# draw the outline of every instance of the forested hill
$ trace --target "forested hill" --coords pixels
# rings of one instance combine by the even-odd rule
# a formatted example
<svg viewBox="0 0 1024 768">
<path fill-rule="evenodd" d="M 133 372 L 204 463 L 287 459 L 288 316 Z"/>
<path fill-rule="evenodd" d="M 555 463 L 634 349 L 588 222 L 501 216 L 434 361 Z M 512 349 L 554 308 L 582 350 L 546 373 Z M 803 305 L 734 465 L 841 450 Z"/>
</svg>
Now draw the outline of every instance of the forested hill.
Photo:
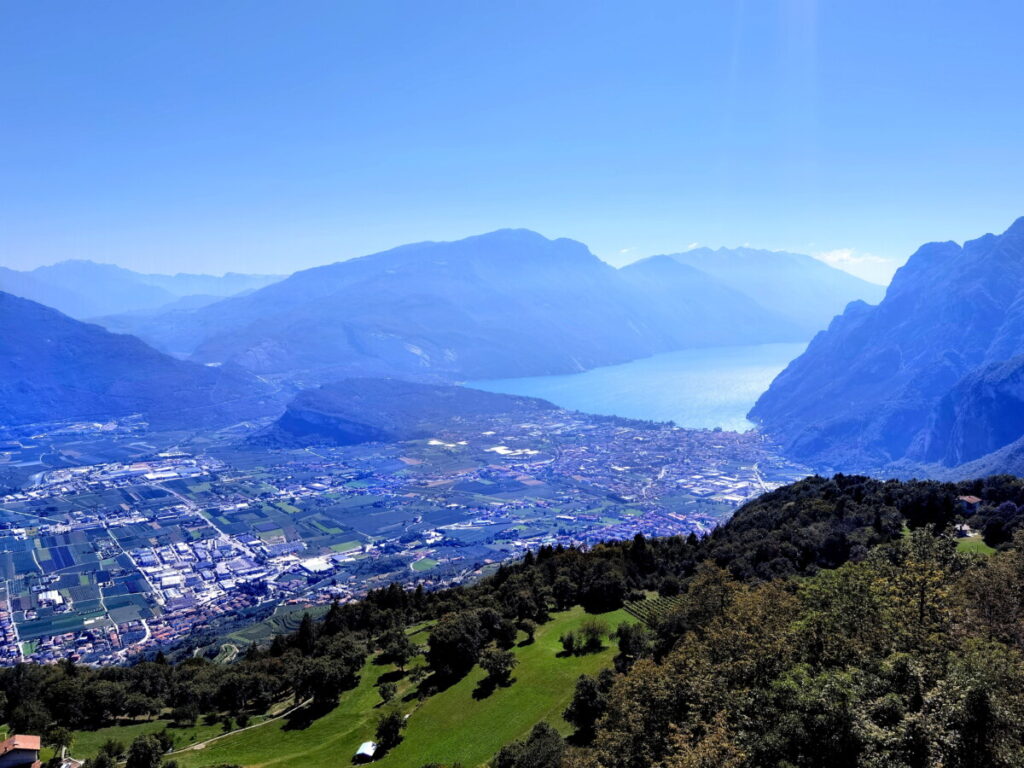
<svg viewBox="0 0 1024 768">
<path fill-rule="evenodd" d="M 186 652 L 178 665 L 159 657 L 124 668 L 89 669 L 66 663 L 51 667 L 23 666 L 0 671 L 4 721 L 19 732 L 61 733 L 60 728 L 98 729 L 121 717 L 168 711 L 183 726 L 204 715 L 242 723 L 290 700 L 305 701 L 303 723 L 327 716 L 359 683 L 370 657 L 395 665 L 389 676 L 409 693 L 382 711 L 377 739 L 400 756 L 406 713 L 413 730 L 424 715 L 415 703 L 441 694 L 480 665 L 494 687 L 515 686 L 516 651 L 573 605 L 597 615 L 625 606 L 646 622 L 622 625 L 612 634 L 618 645 L 613 670 L 581 679 L 563 717 L 578 730 L 568 740 L 541 724 L 495 756 L 495 768 L 582 768 L 820 766 L 1016 766 L 1024 754 L 1024 555 L 1005 541 L 1018 525 L 1024 481 L 1006 476 L 955 485 L 837 476 L 809 478 L 756 499 L 710 536 L 612 542 L 587 551 L 547 547 L 471 586 L 428 592 L 389 586 L 359 602 L 333 606 L 320 622 L 305 618 L 297 632 L 245 650 L 234 664 L 216 664 Z M 986 558 L 960 553 L 950 531 L 962 520 L 984 526 L 999 518 L 1005 551 Z M 561 638 L 566 655 L 585 654 L 608 630 L 593 622 Z M 139 737 L 138 754 L 151 747 L 158 756 L 173 740 L 173 731 Z M 89 767 L 112 766 L 127 746 L 112 743 Z M 274 762 L 274 739 L 260 740 L 260 763 Z M 404 629 L 415 625 L 427 643 L 421 648 Z M 531 715 L 536 723 L 552 716 L 543 709 Z M 210 765 L 198 753 L 186 765 Z"/>
<path fill-rule="evenodd" d="M 395 379 L 357 378 L 347 379 L 300 392 L 289 403 L 284 414 L 267 429 L 253 436 L 252 441 L 261 444 L 306 446 L 316 444 L 347 445 L 373 441 L 399 441 L 429 438 L 452 423 L 512 414 L 519 420 L 527 420 L 539 412 L 555 410 L 554 404 L 540 399 L 487 392 L 459 386 L 426 384 Z"/>
</svg>

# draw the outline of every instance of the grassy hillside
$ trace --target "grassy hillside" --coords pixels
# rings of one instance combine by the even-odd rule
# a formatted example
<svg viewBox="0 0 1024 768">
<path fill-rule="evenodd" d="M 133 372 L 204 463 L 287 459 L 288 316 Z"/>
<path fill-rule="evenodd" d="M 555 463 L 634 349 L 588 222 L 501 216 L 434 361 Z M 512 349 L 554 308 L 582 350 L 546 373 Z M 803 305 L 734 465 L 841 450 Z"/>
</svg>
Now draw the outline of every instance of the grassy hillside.
<svg viewBox="0 0 1024 768">
<path fill-rule="evenodd" d="M 615 650 L 611 642 L 598 654 L 579 657 L 560 657 L 559 636 L 583 622 L 587 615 L 579 607 L 554 615 L 550 622 L 538 628 L 534 643 L 514 649 L 519 661 L 512 686 L 498 689 L 486 698 L 476 699 L 473 694 L 484 674 L 478 667 L 457 684 L 420 702 L 410 695 L 413 686 L 405 679 L 398 684 L 401 710 L 410 715 L 403 743 L 376 764 L 385 768 L 417 768 L 431 761 L 460 762 L 468 768 L 487 762 L 503 744 L 525 736 L 536 722 L 545 719 L 565 734 L 572 730 L 560 715 L 571 697 L 576 677 L 610 666 Z M 376 683 L 379 677 L 395 670 L 391 665 L 378 665 L 371 661 L 364 667 L 358 687 L 342 695 L 338 708 L 304 728 L 290 727 L 286 719 L 225 737 L 198 749 L 185 750 L 174 756 L 182 768 L 200 768 L 228 763 L 265 768 L 301 765 L 316 768 L 347 764 L 361 742 L 372 739 L 381 708 Z M 612 628 L 624 621 L 635 621 L 622 609 L 600 616 Z M 425 632 L 415 638 L 425 643 Z"/>
</svg>

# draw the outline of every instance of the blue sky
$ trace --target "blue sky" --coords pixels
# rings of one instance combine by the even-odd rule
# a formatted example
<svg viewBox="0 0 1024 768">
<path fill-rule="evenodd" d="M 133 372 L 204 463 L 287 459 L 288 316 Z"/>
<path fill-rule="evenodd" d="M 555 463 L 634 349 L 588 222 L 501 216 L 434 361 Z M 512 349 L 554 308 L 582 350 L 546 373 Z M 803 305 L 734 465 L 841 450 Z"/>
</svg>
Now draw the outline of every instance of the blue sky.
<svg viewBox="0 0 1024 768">
<path fill-rule="evenodd" d="M 418 240 L 457 238 L 510 225 L 581 240 L 613 264 L 691 246 L 749 245 L 822 254 L 852 270 L 881 280 L 920 243 L 1000 231 L 1024 211 L 1024 4 L 1017 2 L 738 0 L 715 2 L 343 2 L 75 0 L 1 1 L 0 19 L 0 265 L 24 268 L 68 258 L 89 258 L 146 270 L 286 272 Z"/>
</svg>

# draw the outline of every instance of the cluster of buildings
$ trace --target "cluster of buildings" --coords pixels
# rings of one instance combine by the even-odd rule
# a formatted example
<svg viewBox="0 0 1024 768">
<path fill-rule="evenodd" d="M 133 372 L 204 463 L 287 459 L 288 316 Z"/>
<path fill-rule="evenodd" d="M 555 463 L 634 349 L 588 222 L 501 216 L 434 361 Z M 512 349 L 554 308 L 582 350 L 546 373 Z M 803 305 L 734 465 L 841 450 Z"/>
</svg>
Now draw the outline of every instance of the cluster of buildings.
<svg viewBox="0 0 1024 768">
<path fill-rule="evenodd" d="M 0 665 L 8 665 L 16 663 L 21 660 L 20 645 L 16 625 L 14 621 L 7 596 L 5 594 L 0 601 Z"/>
<path fill-rule="evenodd" d="M 31 621 L 36 611 L 49 617 L 78 609 L 48 572 L 31 577 L 32 608 L 0 610 L 0 664 L 26 659 L 46 662 L 69 656 L 97 664 L 116 663 L 143 649 L 173 644 L 204 626 L 220 626 L 263 602 L 314 602 L 356 599 L 371 588 L 393 581 L 437 587 L 469 580 L 495 563 L 549 543 L 589 545 L 602 540 L 709 532 L 747 499 L 807 473 L 786 462 L 758 434 L 693 430 L 553 411 L 522 422 L 513 415 L 451 425 L 429 440 L 306 450 L 250 448 L 262 452 L 259 472 L 232 465 L 230 452 L 165 452 L 143 460 L 57 469 L 39 476 L 33 485 L 0 500 L 20 508 L 47 509 L 49 500 L 61 499 L 64 510 L 0 530 L 0 553 L 6 539 L 74 533 L 91 541 L 104 565 L 95 577 L 102 592 L 133 578 L 132 595 L 143 594 L 149 610 L 140 615 L 92 618 L 71 630 L 25 643 L 19 638 L 18 622 Z M 98 496 L 117 488 L 125 501 L 102 508 L 77 506 L 75 499 Z M 284 529 L 266 518 L 267 509 L 289 520 Z"/>
<path fill-rule="evenodd" d="M 116 462 L 56 469 L 48 472 L 38 480 L 35 489 L 29 488 L 22 494 L 13 494 L 8 499 L 16 501 L 51 495 L 55 492 L 65 494 L 90 490 L 96 490 L 134 485 L 141 481 L 163 481 L 196 477 L 206 475 L 223 467 L 223 462 L 206 455 L 195 456 L 179 451 L 161 452 L 151 459 L 131 462 Z"/>
</svg>

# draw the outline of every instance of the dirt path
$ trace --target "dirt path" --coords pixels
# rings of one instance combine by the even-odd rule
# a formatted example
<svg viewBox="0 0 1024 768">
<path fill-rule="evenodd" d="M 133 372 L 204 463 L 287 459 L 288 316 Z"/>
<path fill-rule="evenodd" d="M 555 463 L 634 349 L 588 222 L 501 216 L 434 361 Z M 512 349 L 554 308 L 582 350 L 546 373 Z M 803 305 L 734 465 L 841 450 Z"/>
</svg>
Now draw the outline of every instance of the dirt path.
<svg viewBox="0 0 1024 768">
<path fill-rule="evenodd" d="M 252 729 L 259 728 L 271 723 L 287 717 L 299 709 L 306 706 L 311 703 L 312 699 L 308 699 L 274 717 L 253 725 L 233 730 L 205 740 L 195 743 L 174 751 L 168 754 L 179 754 L 184 752 L 204 749 L 210 744 L 220 740 Z"/>
</svg>

